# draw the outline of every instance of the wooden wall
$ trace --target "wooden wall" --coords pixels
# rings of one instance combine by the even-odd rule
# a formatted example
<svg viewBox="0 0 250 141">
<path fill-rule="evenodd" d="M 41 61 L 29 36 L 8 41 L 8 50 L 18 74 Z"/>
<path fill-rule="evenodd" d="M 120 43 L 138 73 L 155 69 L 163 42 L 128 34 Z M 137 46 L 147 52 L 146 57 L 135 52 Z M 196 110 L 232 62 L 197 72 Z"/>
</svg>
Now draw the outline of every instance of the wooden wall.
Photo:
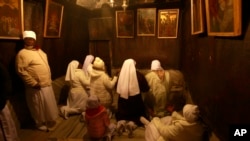
<svg viewBox="0 0 250 141">
<path fill-rule="evenodd" d="M 249 99 L 250 90 L 249 86 L 250 82 L 250 41 L 250 32 L 249 28 L 250 26 L 249 21 L 250 17 L 249 14 L 249 9 L 245 1 L 242 1 L 242 28 L 243 34 L 239 37 L 209 37 L 205 31 L 203 34 L 192 36 L 190 24 L 183 24 L 183 28 L 182 32 L 184 37 L 183 39 L 181 59 L 181 69 L 185 74 L 194 102 L 200 106 L 201 112 L 204 119 L 222 141 L 229 141 L 229 131 L 230 125 L 239 124 L 249 124 L 250 115 L 247 111 L 250 106 Z M 190 1 L 186 1 L 186 8 L 184 12 L 185 13 L 183 22 L 187 23 L 191 23 L 190 10 Z"/>
<path fill-rule="evenodd" d="M 205 33 L 192 36 L 191 31 L 190 1 L 184 0 L 185 5 L 154 5 L 157 9 L 181 7 L 180 11 L 180 15 L 178 35 L 177 39 L 159 39 L 156 37 L 137 37 L 135 31 L 135 37 L 131 39 L 126 39 L 116 38 L 115 31 L 110 41 L 111 45 L 105 41 L 91 41 L 91 43 L 98 44 L 94 51 L 95 55 L 100 55 L 105 51 L 105 57 L 110 56 L 111 68 L 119 68 L 125 59 L 132 58 L 136 60 L 138 68 L 150 68 L 150 63 L 152 59 L 160 59 L 164 68 L 176 68 L 182 70 L 185 76 L 194 102 L 200 106 L 201 112 L 204 119 L 222 141 L 228 141 L 228 130 L 230 125 L 235 124 L 249 124 L 250 115 L 247 112 L 247 108 L 250 107 L 249 101 L 250 67 L 250 43 L 249 14 L 249 9 L 246 3 L 248 1 L 243 1 L 243 17 L 242 21 L 243 33 L 241 37 L 210 37 Z M 77 6 L 72 2 L 67 0 L 61 1 L 57 1 L 65 5 L 61 38 L 50 39 L 42 37 L 43 32 L 44 0 L 28 0 L 24 3 L 26 7 L 30 7 L 32 12 L 30 13 L 24 11 L 24 15 L 32 17 L 28 21 L 25 18 L 26 29 L 31 29 L 36 31 L 38 36 L 38 43 L 48 55 L 49 61 L 51 67 L 53 79 L 65 74 L 66 68 L 69 62 L 73 59 L 83 61 L 84 57 L 89 53 L 89 39 L 87 22 L 89 18 L 108 17 L 115 17 L 115 10 L 122 10 L 120 9 L 103 9 L 90 11 L 81 7 Z M 29 122 L 29 118 L 22 116 L 28 114 L 24 96 L 24 91 L 22 82 L 16 74 L 14 63 L 16 53 L 22 48 L 23 44 L 21 40 L 0 40 L 0 53 L 1 59 L 8 68 L 13 80 L 13 99 L 19 119 L 22 123 Z M 111 54 L 106 54 L 109 47 L 111 47 Z M 152 7 L 152 5 L 147 5 L 141 7 Z M 132 7 L 136 12 L 137 7 Z M 113 27 L 115 30 L 115 24 L 113 21 Z"/>
</svg>

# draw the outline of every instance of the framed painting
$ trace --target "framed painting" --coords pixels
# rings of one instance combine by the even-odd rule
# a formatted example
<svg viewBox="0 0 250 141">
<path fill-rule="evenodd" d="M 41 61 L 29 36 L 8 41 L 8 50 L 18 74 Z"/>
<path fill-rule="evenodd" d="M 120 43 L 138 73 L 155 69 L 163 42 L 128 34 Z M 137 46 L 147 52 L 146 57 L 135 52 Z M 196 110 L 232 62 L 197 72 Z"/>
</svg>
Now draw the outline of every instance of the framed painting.
<svg viewBox="0 0 250 141">
<path fill-rule="evenodd" d="M 58 3 L 54 2 L 50 0 L 46 0 L 46 7 L 45 16 L 44 33 L 44 37 L 51 38 L 60 38 L 61 34 L 61 30 L 62 24 L 63 14 L 64 6 Z"/>
<path fill-rule="evenodd" d="M 111 17 L 103 17 L 101 18 L 92 18 L 88 20 L 88 22 L 89 36 L 90 40 L 108 40 L 112 39 L 113 35 L 113 18 Z"/>
<path fill-rule="evenodd" d="M 179 13 L 179 9 L 163 9 L 158 11 L 158 38 L 177 38 L 178 29 Z"/>
<path fill-rule="evenodd" d="M 155 36 L 155 32 L 156 18 L 156 8 L 141 8 L 137 9 L 137 35 L 140 36 Z"/>
<path fill-rule="evenodd" d="M 0 3 L 0 39 L 21 39 L 22 37 L 22 33 L 24 29 L 23 20 L 23 0 L 12 0 L 11 2 L 9 1 L 1 0 Z"/>
<path fill-rule="evenodd" d="M 192 35 L 199 34 L 204 32 L 204 23 L 203 8 L 203 0 L 191 0 L 191 33 Z"/>
<path fill-rule="evenodd" d="M 116 32 L 117 38 L 133 38 L 134 36 L 134 11 L 132 10 L 128 10 L 124 11 L 125 10 L 121 11 L 116 11 Z"/>
<path fill-rule="evenodd" d="M 206 11 L 207 27 L 208 35 L 211 36 L 237 36 L 241 35 L 242 31 L 242 8 L 242 4 L 241 0 L 206 0 Z"/>
</svg>

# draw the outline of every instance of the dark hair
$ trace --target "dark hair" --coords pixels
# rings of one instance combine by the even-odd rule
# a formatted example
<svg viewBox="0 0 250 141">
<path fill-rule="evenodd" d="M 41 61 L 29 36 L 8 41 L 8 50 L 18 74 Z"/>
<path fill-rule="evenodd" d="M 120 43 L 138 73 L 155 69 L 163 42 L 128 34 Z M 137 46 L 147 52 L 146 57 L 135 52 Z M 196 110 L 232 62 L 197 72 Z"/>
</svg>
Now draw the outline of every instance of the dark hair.
<svg viewBox="0 0 250 141">
<path fill-rule="evenodd" d="M 167 104 L 173 106 L 175 111 L 181 111 L 185 105 L 186 103 L 186 98 L 183 90 L 179 90 L 181 91 L 170 91 L 168 98 L 168 100 Z"/>
</svg>

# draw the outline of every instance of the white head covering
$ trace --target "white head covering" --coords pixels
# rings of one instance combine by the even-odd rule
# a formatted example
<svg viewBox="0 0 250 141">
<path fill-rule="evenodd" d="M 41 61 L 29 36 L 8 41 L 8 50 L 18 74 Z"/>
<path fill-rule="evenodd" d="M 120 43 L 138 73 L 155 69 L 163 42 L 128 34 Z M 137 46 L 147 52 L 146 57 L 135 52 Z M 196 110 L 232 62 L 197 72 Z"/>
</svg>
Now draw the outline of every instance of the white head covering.
<svg viewBox="0 0 250 141">
<path fill-rule="evenodd" d="M 94 59 L 94 56 L 92 55 L 87 55 L 85 58 L 82 69 L 83 69 L 84 72 L 86 76 L 89 76 L 89 74 L 87 70 L 88 70 L 89 65 L 93 66 L 92 65 L 92 63 Z"/>
<path fill-rule="evenodd" d="M 79 62 L 75 60 L 74 60 L 70 62 L 68 66 L 65 78 L 66 81 L 70 81 L 70 80 L 74 79 L 75 75 L 75 69 L 77 69 L 79 64 Z"/>
<path fill-rule="evenodd" d="M 93 68 L 101 70 L 105 70 L 105 66 L 104 62 L 101 58 L 97 57 L 96 56 L 93 64 Z"/>
<path fill-rule="evenodd" d="M 138 82 L 136 73 L 135 62 L 133 59 L 129 59 L 125 60 L 121 69 L 118 81 L 117 88 L 117 93 L 119 93 L 122 98 L 128 99 L 129 96 L 133 96 L 137 94 L 139 94 L 140 91 Z"/>
<path fill-rule="evenodd" d="M 93 109 L 98 107 L 99 105 L 100 107 L 100 103 L 98 97 L 95 95 L 93 94 L 89 96 L 87 100 L 87 108 L 89 109 Z"/>
<path fill-rule="evenodd" d="M 163 67 L 162 69 L 161 64 L 159 60 L 153 60 L 151 63 L 151 70 L 163 70 Z"/>
<path fill-rule="evenodd" d="M 28 38 L 26 37 L 32 38 L 36 40 L 36 35 L 34 31 L 24 31 L 23 34 L 23 39 Z"/>
<path fill-rule="evenodd" d="M 183 107 L 183 115 L 188 122 L 194 122 L 198 120 L 199 114 L 199 110 L 197 105 L 187 104 Z"/>
</svg>

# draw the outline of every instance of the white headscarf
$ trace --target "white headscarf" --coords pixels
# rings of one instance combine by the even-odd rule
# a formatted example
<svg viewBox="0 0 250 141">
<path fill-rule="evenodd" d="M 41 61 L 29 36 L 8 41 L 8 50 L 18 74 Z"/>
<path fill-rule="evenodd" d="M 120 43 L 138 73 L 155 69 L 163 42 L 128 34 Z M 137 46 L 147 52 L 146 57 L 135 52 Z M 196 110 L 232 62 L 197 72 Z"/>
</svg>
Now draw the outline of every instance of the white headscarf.
<svg viewBox="0 0 250 141">
<path fill-rule="evenodd" d="M 75 69 L 77 69 L 79 64 L 79 62 L 75 60 L 71 61 L 68 65 L 68 66 L 65 78 L 66 81 L 70 81 L 70 80 L 74 79 L 75 75 Z"/>
<path fill-rule="evenodd" d="M 183 115 L 188 122 L 196 122 L 198 120 L 199 114 L 199 110 L 197 105 L 187 104 L 186 104 L 183 109 Z"/>
<path fill-rule="evenodd" d="M 85 58 L 82 69 L 83 69 L 84 72 L 86 76 L 89 76 L 89 74 L 87 70 L 89 69 L 87 68 L 91 66 L 88 65 L 92 65 L 93 59 L 94 61 L 94 56 L 92 55 L 87 55 Z"/>
<path fill-rule="evenodd" d="M 134 60 L 132 59 L 129 59 L 125 60 L 121 69 L 118 81 L 117 88 L 117 93 L 119 93 L 122 98 L 128 99 L 129 96 L 133 96 L 137 94 L 139 94 L 140 91 L 138 82 L 136 72 L 135 64 L 136 64 Z"/>
<path fill-rule="evenodd" d="M 153 60 L 151 63 L 151 70 L 163 70 L 163 67 L 162 69 L 161 64 L 159 60 Z"/>
</svg>

